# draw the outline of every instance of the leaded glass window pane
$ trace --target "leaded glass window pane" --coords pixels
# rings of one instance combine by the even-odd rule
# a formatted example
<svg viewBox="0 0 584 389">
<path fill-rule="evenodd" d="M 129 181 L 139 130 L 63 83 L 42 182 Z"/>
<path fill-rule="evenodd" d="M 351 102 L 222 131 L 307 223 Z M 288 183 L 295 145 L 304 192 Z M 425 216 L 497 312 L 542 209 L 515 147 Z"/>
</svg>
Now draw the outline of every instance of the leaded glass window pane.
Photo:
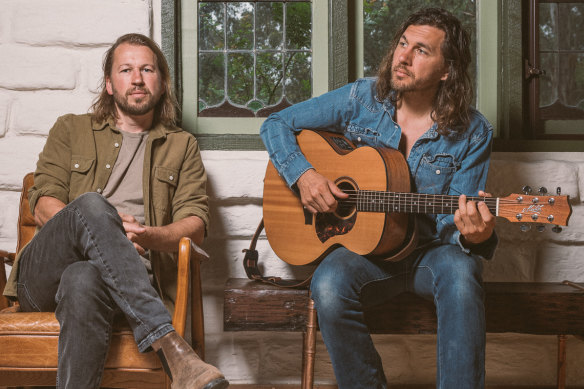
<svg viewBox="0 0 584 389">
<path fill-rule="evenodd" d="M 584 3 L 540 3 L 539 8 L 539 52 L 540 68 L 546 72 L 539 77 L 539 106 L 542 110 L 541 114 L 543 119 L 561 119 L 567 116 L 580 119 L 584 117 L 584 34 L 582 34 L 582 25 L 584 21 Z"/>
<path fill-rule="evenodd" d="M 310 98 L 312 94 L 312 10 L 310 1 L 284 0 L 280 1 L 198 1 L 198 7 L 199 116 L 264 116 L 293 104 Z"/>
</svg>

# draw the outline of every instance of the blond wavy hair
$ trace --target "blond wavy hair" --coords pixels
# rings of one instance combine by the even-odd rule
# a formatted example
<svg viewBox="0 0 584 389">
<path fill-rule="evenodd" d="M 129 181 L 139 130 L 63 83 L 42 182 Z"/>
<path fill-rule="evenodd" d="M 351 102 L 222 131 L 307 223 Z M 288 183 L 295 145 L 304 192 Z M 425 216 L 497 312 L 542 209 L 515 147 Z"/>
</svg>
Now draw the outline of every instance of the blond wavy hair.
<svg viewBox="0 0 584 389">
<path fill-rule="evenodd" d="M 157 63 L 156 63 L 162 82 L 164 92 L 160 98 L 154 109 L 154 123 L 162 123 L 166 125 L 176 125 L 178 116 L 178 104 L 172 89 L 172 84 L 168 64 L 162 52 L 157 44 L 151 39 L 141 34 L 131 33 L 119 37 L 106 53 L 103 62 L 103 78 L 101 82 L 101 92 L 92 105 L 90 110 L 93 114 L 96 121 L 104 121 L 111 117 L 118 119 L 118 115 L 113 96 L 108 93 L 106 87 L 106 81 L 111 75 L 115 49 L 122 44 L 126 43 L 131 45 L 144 46 L 150 48 L 155 55 Z"/>
</svg>

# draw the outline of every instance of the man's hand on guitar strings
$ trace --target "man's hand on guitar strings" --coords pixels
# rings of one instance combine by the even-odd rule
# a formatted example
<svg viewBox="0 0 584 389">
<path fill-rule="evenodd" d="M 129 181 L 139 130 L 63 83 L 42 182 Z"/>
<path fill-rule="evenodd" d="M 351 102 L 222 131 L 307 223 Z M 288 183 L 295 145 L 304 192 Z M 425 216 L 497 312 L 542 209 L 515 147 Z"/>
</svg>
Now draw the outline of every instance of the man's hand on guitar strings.
<svg viewBox="0 0 584 389">
<path fill-rule="evenodd" d="M 454 216 L 454 221 L 465 242 L 471 244 L 478 244 L 483 242 L 490 238 L 495 227 L 495 216 L 489 210 L 487 205 L 483 202 L 468 201 L 465 195 L 459 196 L 459 207 Z M 491 194 L 479 190 L 479 196 L 484 197 L 492 197 Z"/>
<path fill-rule="evenodd" d="M 342 199 L 347 199 L 349 195 L 340 190 L 335 183 L 320 174 L 313 169 L 310 169 L 300 176 L 297 182 L 297 185 L 300 192 L 301 200 L 304 207 L 310 212 L 314 214 L 321 212 L 334 212 L 338 206 L 337 198 Z"/>
</svg>

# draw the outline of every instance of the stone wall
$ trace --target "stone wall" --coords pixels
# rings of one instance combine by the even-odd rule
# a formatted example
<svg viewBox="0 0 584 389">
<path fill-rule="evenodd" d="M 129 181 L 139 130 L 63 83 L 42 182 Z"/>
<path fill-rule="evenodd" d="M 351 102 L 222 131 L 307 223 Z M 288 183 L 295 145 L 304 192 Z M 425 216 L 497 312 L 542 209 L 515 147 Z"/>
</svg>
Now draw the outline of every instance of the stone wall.
<svg viewBox="0 0 584 389">
<path fill-rule="evenodd" d="M 160 3 L 155 0 L 87 0 L 83 2 L 68 0 L 0 0 L 0 165 L 0 249 L 13 250 L 16 244 L 17 209 L 21 180 L 26 172 L 34 170 L 37 158 L 50 128 L 59 114 L 86 112 L 98 89 L 101 73 L 100 66 L 103 53 L 117 36 L 132 31 L 157 37 Z M 299 383 L 301 335 L 281 333 L 225 333 L 222 329 L 222 312 L 223 284 L 228 277 L 244 277 L 241 250 L 246 247 L 261 217 L 262 182 L 267 159 L 266 152 L 203 151 L 203 157 L 210 179 L 209 188 L 212 210 L 210 234 L 204 246 L 213 259 L 203 265 L 208 360 L 218 365 L 233 383 Z M 584 208 L 580 194 L 584 189 L 584 153 L 494 153 L 487 189 L 499 197 L 519 192 L 523 185 L 545 186 L 552 191 L 560 185 L 564 194 L 570 195 L 573 212 L 569 226 L 560 235 L 550 231 L 521 233 L 518 224 L 500 220 L 497 227 L 502 242 L 496 258 L 485 264 L 485 279 L 489 281 L 561 281 L 565 279 L 584 282 L 584 262 L 581 255 L 584 242 Z M 555 337 L 504 334 L 487 336 L 487 382 L 491 384 L 552 385 L 555 380 Z M 375 337 L 391 383 L 432 383 L 435 375 L 435 336 L 382 336 Z M 305 269 L 290 268 L 272 254 L 263 236 L 259 243 L 260 258 L 266 273 L 299 278 Z M 579 365 L 584 356 L 584 342 L 568 338 L 568 384 L 584 386 L 584 371 Z M 316 380 L 320 383 L 334 382 L 329 360 L 320 338 L 317 350 Z"/>
</svg>

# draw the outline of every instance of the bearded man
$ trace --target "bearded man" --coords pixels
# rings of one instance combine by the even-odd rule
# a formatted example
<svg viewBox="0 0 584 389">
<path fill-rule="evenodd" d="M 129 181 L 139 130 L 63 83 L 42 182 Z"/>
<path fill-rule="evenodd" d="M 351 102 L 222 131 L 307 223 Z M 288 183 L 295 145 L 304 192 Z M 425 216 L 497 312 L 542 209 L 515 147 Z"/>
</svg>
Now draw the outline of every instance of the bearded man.
<svg viewBox="0 0 584 389">
<path fill-rule="evenodd" d="M 186 341 L 175 332 L 165 303 L 172 305 L 177 269 L 171 254 L 177 251 L 180 238 L 185 236 L 200 245 L 206 234 L 209 217 L 206 190 L 206 175 L 196 139 L 176 126 L 176 101 L 172 93 L 168 65 L 159 47 L 148 37 L 138 34 L 128 34 L 119 38 L 107 52 L 103 64 L 103 86 L 90 114 L 62 116 L 53 127 L 39 158 L 29 199 L 38 233 L 19 255 L 4 294 L 18 299 L 22 311 L 54 311 L 60 324 L 57 387 L 75 389 L 99 388 L 115 317 L 123 316 L 129 323 L 140 351 L 156 350 L 176 389 L 222 389 L 229 385 L 218 369 L 201 361 Z"/>
<path fill-rule="evenodd" d="M 469 36 L 451 13 L 443 9 L 427 8 L 412 14 L 398 29 L 376 78 L 360 79 L 353 83 L 271 115 L 262 126 L 261 135 L 274 165 L 290 187 L 299 193 L 304 207 L 312 213 L 334 212 L 339 201 L 349 196 L 311 166 L 300 149 L 293 134 L 304 129 L 325 129 L 343 134 L 357 146 L 387 147 L 399 150 L 407 161 L 415 192 L 459 196 L 458 209 L 454 215 L 416 215 L 418 241 L 415 250 L 399 262 L 361 256 L 343 247 L 336 248 L 323 258 L 313 275 L 311 290 L 323 339 L 329 353 L 340 389 L 369 389 L 388 388 L 382 364 L 364 320 L 364 308 L 379 304 L 406 290 L 435 302 L 438 322 L 437 339 L 437 368 L 436 387 L 446 389 L 484 388 L 485 325 L 482 282 L 482 258 L 492 258 L 496 246 L 495 219 L 484 202 L 467 201 L 467 195 L 488 196 L 484 192 L 491 149 L 492 127 L 482 115 L 470 106 L 472 91 L 467 71 L 471 61 Z"/>
</svg>

